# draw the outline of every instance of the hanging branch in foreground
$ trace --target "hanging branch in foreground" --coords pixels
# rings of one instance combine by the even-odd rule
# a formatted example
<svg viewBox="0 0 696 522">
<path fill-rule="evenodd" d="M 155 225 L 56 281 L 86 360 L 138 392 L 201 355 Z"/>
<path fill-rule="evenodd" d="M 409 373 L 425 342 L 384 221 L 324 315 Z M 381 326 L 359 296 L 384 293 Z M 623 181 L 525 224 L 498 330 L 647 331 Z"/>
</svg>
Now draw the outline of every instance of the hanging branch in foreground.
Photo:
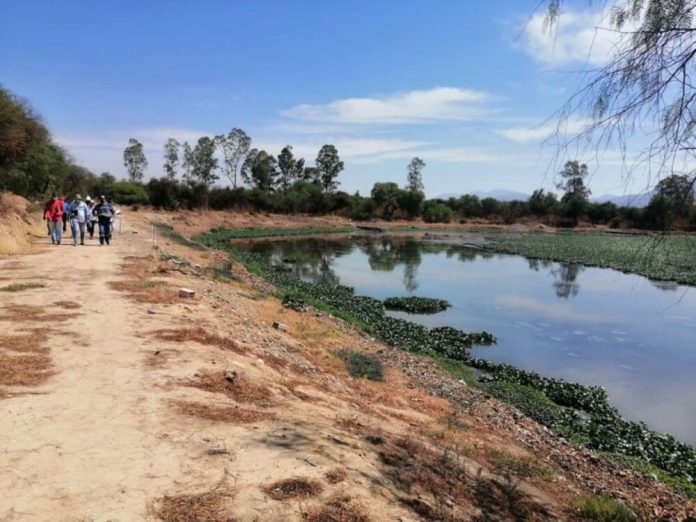
<svg viewBox="0 0 696 522">
<path fill-rule="evenodd" d="M 556 114 L 558 125 L 555 137 L 560 153 L 572 146 L 594 147 L 597 151 L 610 146 L 618 147 L 625 160 L 628 140 L 645 137 L 649 140 L 639 156 L 639 161 L 649 163 L 650 173 L 659 178 L 685 169 L 693 190 L 694 170 L 688 166 L 693 163 L 696 150 L 696 87 L 693 80 L 695 70 L 694 59 L 696 55 L 696 29 L 693 18 L 696 0 L 616 0 L 603 6 L 610 16 L 610 28 L 597 28 L 614 32 L 617 37 L 617 43 L 605 66 L 584 72 L 584 84 Z M 563 16 L 561 9 L 566 0 L 548 0 L 547 21 L 551 27 Z M 572 118 L 589 118 L 589 122 L 579 134 L 567 138 L 562 135 Z"/>
</svg>

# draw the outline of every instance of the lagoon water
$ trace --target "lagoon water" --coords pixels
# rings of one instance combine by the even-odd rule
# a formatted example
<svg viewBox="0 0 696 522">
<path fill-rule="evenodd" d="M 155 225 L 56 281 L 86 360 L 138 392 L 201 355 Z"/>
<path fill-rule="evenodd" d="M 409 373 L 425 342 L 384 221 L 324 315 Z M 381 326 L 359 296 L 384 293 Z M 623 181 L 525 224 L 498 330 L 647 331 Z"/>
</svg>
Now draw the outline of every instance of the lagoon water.
<svg viewBox="0 0 696 522">
<path fill-rule="evenodd" d="M 277 241 L 256 241 L 245 246 L 252 250 L 272 257 L 275 262 L 293 261 L 287 265 L 308 281 L 328 280 L 354 287 L 356 294 L 380 298 L 413 295 L 446 299 L 454 306 L 436 315 L 391 314 L 429 326 L 451 326 L 467 331 L 489 331 L 498 338 L 497 346 L 473 348 L 471 355 L 579 383 L 606 387 L 612 404 L 627 418 L 643 421 L 655 430 L 668 432 L 696 446 L 696 288 L 649 280 L 640 276 L 574 264 L 537 261 L 518 256 L 487 253 L 450 242 L 408 238 L 355 236 L 348 238 L 307 238 Z"/>
</svg>

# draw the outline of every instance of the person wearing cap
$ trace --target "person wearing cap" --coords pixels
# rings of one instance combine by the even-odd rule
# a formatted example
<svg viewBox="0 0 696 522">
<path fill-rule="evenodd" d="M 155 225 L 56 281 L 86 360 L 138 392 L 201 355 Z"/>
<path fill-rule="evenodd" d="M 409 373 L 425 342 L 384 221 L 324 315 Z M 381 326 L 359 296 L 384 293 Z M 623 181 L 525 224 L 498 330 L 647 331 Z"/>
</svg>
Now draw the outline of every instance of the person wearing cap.
<svg viewBox="0 0 696 522">
<path fill-rule="evenodd" d="M 62 238 L 62 230 L 64 197 L 59 197 L 54 193 L 53 193 L 50 201 L 46 204 L 44 212 L 44 218 L 48 223 L 52 244 L 60 245 Z"/>
<path fill-rule="evenodd" d="M 100 196 L 100 202 L 94 207 L 93 212 L 97 217 L 99 226 L 99 235 L 100 245 L 106 244 L 109 245 L 111 237 L 111 219 L 115 214 L 115 209 L 111 204 L 107 202 L 105 196 Z"/>
<path fill-rule="evenodd" d="M 71 215 L 70 219 L 73 241 L 74 246 L 77 246 L 78 236 L 80 240 L 80 244 L 84 245 L 85 228 L 91 214 L 91 210 L 83 200 L 80 194 L 77 194 L 70 207 L 71 209 Z"/>
<path fill-rule="evenodd" d="M 86 226 L 87 231 L 89 234 L 90 239 L 93 239 L 94 234 L 95 226 L 98 220 L 94 213 L 94 208 L 95 204 L 93 199 L 89 196 L 86 196 L 85 202 L 89 210 L 88 220 Z"/>
</svg>

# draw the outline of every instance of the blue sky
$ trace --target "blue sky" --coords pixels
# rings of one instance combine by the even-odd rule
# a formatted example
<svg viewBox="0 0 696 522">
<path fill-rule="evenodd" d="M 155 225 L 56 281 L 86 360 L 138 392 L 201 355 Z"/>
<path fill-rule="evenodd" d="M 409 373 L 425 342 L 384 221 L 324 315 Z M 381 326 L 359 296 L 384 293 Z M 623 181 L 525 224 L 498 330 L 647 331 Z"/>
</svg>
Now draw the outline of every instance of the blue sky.
<svg viewBox="0 0 696 522">
<path fill-rule="evenodd" d="M 96 172 L 109 171 L 120 177 L 126 174 L 120 158 L 130 136 L 144 143 L 149 161 L 148 177 L 162 175 L 162 146 L 168 137 L 194 142 L 199 136 L 225 133 L 240 126 L 253 138 L 255 146 L 277 154 L 286 143 L 311 162 L 323 143 L 335 143 L 347 167 L 340 178 L 343 191 L 368 193 L 375 180 L 405 182 L 408 160 L 417 155 L 427 161 L 424 176 L 427 195 L 507 189 L 529 193 L 537 187 L 552 188 L 557 165 L 552 163 L 554 149 L 541 145 L 554 126 L 548 120 L 581 82 L 573 71 L 602 64 L 612 44 L 609 34 L 595 31 L 599 14 L 586 2 L 577 3 L 587 11 L 566 11 L 555 38 L 543 31 L 543 13 L 533 14 L 538 1 L 323 1 L 129 1 L 120 2 L 4 0 L 2 17 L 13 22 L 0 29 L 0 83 L 29 101 L 42 116 L 58 140 L 77 161 Z M 609 150 L 601 154 L 577 154 L 592 171 L 591 187 L 595 194 L 641 191 L 646 183 L 639 176 L 629 185 L 623 178 L 618 151 Z M 570 120 L 569 131 L 582 128 L 583 120 Z"/>
</svg>

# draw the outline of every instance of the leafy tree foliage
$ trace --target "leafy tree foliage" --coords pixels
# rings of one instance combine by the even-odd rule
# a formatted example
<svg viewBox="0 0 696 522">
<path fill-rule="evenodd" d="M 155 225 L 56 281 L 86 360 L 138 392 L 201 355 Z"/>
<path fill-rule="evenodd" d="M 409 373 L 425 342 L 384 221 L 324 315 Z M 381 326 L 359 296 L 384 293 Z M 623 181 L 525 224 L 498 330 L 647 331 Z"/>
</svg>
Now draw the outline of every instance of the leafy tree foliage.
<svg viewBox="0 0 696 522">
<path fill-rule="evenodd" d="M 61 190 L 64 178 L 72 164 L 64 151 L 52 141 L 50 134 L 38 116 L 27 103 L 0 86 L 0 190 L 8 190 L 27 197 L 36 197 L 54 190 Z"/>
<path fill-rule="evenodd" d="M 423 209 L 423 220 L 430 223 L 447 223 L 452 219 L 453 213 L 451 209 L 445 205 L 432 200 L 425 202 Z"/>
<path fill-rule="evenodd" d="M 424 192 L 424 186 L 422 178 L 422 171 L 426 164 L 420 157 L 414 157 L 408 165 L 408 171 L 407 190 L 411 192 Z"/>
<path fill-rule="evenodd" d="M 270 154 L 263 150 L 251 149 L 242 168 L 242 177 L 245 182 L 264 193 L 269 193 L 274 190 L 277 182 L 278 172 L 276 159 Z"/>
<path fill-rule="evenodd" d="M 371 197 L 376 207 L 381 209 L 383 217 L 390 220 L 397 209 L 399 209 L 400 203 L 402 196 L 402 191 L 396 183 L 392 182 L 378 183 L 373 186 L 371 193 Z"/>
<path fill-rule="evenodd" d="M 289 145 L 284 147 L 278 157 L 277 164 L 279 172 L 278 183 L 280 188 L 283 192 L 287 192 L 288 188 L 292 183 L 303 179 L 305 162 L 303 158 L 297 159 L 294 156 L 292 150 L 292 146 Z"/>
<path fill-rule="evenodd" d="M 177 172 L 176 170 L 179 163 L 179 151 L 180 143 L 175 139 L 169 138 L 164 146 L 164 167 L 163 167 L 168 178 L 174 180 L 176 177 Z"/>
<path fill-rule="evenodd" d="M 555 194 L 551 192 L 545 192 L 544 189 L 536 189 L 533 193 L 529 200 L 529 208 L 532 213 L 538 216 L 543 216 L 552 213 L 558 204 L 558 200 Z"/>
<path fill-rule="evenodd" d="M 223 153 L 223 169 L 225 174 L 232 184 L 233 189 L 237 188 L 238 173 L 251 149 L 252 140 L 242 129 L 234 128 L 226 135 L 220 135 L 215 138 Z"/>
<path fill-rule="evenodd" d="M 144 172 L 147 168 L 148 164 L 142 145 L 136 138 L 130 138 L 128 144 L 123 153 L 123 163 L 126 168 L 131 181 L 139 182 L 143 180 Z"/>
<path fill-rule="evenodd" d="M 182 160 L 183 178 L 185 182 L 189 184 L 193 182 L 193 178 L 192 171 L 194 164 L 194 156 L 192 148 L 188 142 L 184 142 L 182 146 L 182 151 L 183 155 Z"/>
<path fill-rule="evenodd" d="M 340 160 L 338 152 L 334 145 L 327 144 L 321 147 L 315 162 L 316 167 L 319 173 L 319 180 L 322 188 L 325 194 L 329 194 L 335 191 L 339 183 L 336 179 L 341 171 L 344 169 L 344 163 Z"/>
<path fill-rule="evenodd" d="M 191 176 L 198 182 L 206 186 L 212 185 L 218 178 L 216 171 L 219 162 L 215 156 L 216 145 L 214 140 L 209 137 L 200 137 L 192 153 L 192 157 Z"/>
</svg>

